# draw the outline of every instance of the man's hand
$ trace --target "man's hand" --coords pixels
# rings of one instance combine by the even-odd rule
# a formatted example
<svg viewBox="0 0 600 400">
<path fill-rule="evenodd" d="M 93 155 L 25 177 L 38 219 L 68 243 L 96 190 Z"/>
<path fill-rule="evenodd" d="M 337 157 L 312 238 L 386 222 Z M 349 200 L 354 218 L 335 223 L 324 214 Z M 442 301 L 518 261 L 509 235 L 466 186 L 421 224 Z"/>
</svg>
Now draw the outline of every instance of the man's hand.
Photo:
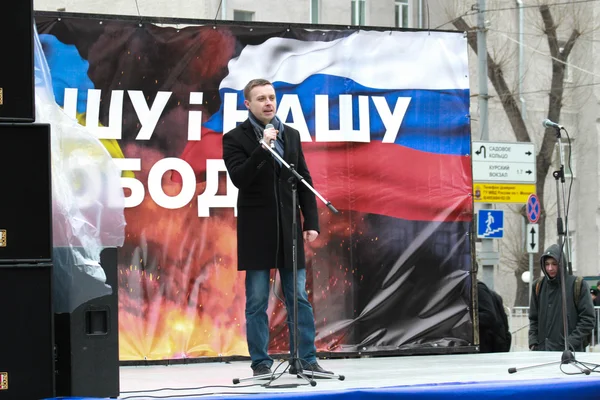
<svg viewBox="0 0 600 400">
<path fill-rule="evenodd" d="M 319 233 L 317 231 L 313 230 L 303 231 L 303 236 L 304 242 L 310 242 L 314 241 L 317 237 Z"/>
<path fill-rule="evenodd" d="M 536 344 L 534 344 L 529 347 L 531 351 L 537 351 L 538 349 L 538 345 Z"/>
<path fill-rule="evenodd" d="M 268 128 L 270 129 L 265 129 L 263 132 L 263 139 L 265 143 L 269 146 L 270 146 L 271 142 L 275 140 L 276 140 L 278 132 L 279 131 L 273 128 Z M 263 147 L 265 147 L 264 144 Z"/>
</svg>

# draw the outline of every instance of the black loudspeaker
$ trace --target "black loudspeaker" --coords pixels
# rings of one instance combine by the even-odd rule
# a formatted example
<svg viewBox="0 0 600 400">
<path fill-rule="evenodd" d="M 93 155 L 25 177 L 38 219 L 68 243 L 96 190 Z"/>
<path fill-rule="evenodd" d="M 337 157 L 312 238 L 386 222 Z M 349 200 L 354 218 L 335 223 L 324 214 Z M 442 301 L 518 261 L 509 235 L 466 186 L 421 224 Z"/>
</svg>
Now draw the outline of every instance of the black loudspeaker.
<svg viewBox="0 0 600 400">
<path fill-rule="evenodd" d="M 0 172 L 1 176 L 0 207 L 0 263 L 14 264 L 42 262 L 51 263 L 52 257 L 51 167 L 50 154 L 50 124 L 18 124 L 0 123 Z M 19 2 L 14 2 L 0 8 L 16 6 Z"/>
<path fill-rule="evenodd" d="M 119 379 L 118 309 L 117 248 L 105 248 L 101 254 L 101 265 L 107 277 L 106 284 L 112 287 L 112 292 L 107 294 L 103 284 L 81 271 L 74 265 L 76 261 L 69 255 L 70 249 L 56 247 L 55 252 L 55 298 L 61 303 L 57 306 L 63 309 L 72 308 L 72 312 L 55 313 L 56 372 L 56 395 L 68 397 L 94 397 L 99 398 L 118 397 L 120 392 Z"/>
<path fill-rule="evenodd" d="M 11 265 L 5 264 L 0 266 L 0 400 L 26 400 L 50 398 L 55 397 L 54 384 L 53 313 L 52 306 L 52 264 Z"/>
<path fill-rule="evenodd" d="M 0 53 L 2 60 L 0 64 L 0 121 L 23 122 L 33 122 L 35 118 L 34 95 L 34 88 L 33 5 L 32 0 L 20 0 L 16 1 L 0 1 Z"/>
</svg>

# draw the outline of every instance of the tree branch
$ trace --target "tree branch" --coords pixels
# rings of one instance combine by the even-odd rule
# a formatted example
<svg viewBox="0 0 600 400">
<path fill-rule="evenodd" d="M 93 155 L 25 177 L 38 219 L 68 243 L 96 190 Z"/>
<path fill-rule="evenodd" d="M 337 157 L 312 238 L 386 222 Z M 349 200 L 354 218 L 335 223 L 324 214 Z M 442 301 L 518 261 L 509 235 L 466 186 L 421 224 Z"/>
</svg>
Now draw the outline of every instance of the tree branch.
<svg viewBox="0 0 600 400">
<path fill-rule="evenodd" d="M 540 6 L 540 11 L 544 25 L 544 33 L 546 34 L 549 47 L 552 57 L 559 58 L 560 54 L 557 36 L 556 30 L 556 26 L 554 23 L 552 15 L 549 10 L 549 6 L 545 5 Z"/>
<path fill-rule="evenodd" d="M 494 61 L 488 52 L 487 56 L 488 76 L 497 94 L 506 113 L 517 140 L 523 142 L 531 142 L 525 123 L 522 117 L 518 102 L 508 85 L 503 74 L 502 67 Z M 467 24 L 461 16 L 452 22 L 458 30 L 467 32 L 467 38 L 469 45 L 477 55 L 477 40 L 476 31 Z"/>
<path fill-rule="evenodd" d="M 578 30 L 574 29 L 564 46 L 561 52 L 557 35 L 557 28 L 547 5 L 543 5 L 539 8 L 544 26 L 545 33 L 547 36 L 550 53 L 555 59 L 552 60 L 552 73 L 551 84 L 549 92 L 548 118 L 552 121 L 559 122 L 563 104 L 564 88 L 565 62 L 574 46 L 581 34 Z M 544 134 L 544 136 L 538 157 L 538 179 L 544 179 L 547 174 L 556 142 L 556 133 L 554 128 L 547 128 Z"/>
<path fill-rule="evenodd" d="M 570 53 L 574 46 L 577 40 L 581 35 L 581 34 L 582 33 L 575 29 L 571 32 L 571 34 L 569 38 L 565 44 L 563 48 L 562 55 L 564 56 L 565 62 L 568 57 L 569 57 Z"/>
<path fill-rule="evenodd" d="M 582 35 L 576 28 L 572 31 L 570 36 L 564 45 L 562 51 L 560 51 L 560 45 L 558 39 L 556 26 L 551 13 L 547 5 L 542 5 L 540 8 L 540 12 L 544 25 L 544 32 L 547 36 L 548 43 L 551 55 L 556 58 L 564 62 L 567 60 L 577 40 Z M 563 65 L 562 63 L 558 63 Z"/>
</svg>

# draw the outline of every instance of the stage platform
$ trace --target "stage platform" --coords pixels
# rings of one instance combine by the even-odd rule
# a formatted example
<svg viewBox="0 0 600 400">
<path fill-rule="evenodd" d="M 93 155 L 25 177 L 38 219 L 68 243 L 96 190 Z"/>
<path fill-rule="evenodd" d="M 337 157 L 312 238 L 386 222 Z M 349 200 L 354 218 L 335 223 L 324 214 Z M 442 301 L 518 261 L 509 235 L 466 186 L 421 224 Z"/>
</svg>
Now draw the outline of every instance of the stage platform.
<svg viewBox="0 0 600 400">
<path fill-rule="evenodd" d="M 600 399 L 600 368 L 589 375 L 568 375 L 562 372 L 575 373 L 580 371 L 570 365 L 560 365 L 561 352 L 510 352 L 512 353 L 441 355 L 336 359 L 319 360 L 323 367 L 345 376 L 345 380 L 318 379 L 316 387 L 311 387 L 305 381 L 287 373 L 271 383 L 271 388 L 261 386 L 266 381 L 244 381 L 234 386 L 233 378 L 244 378 L 250 375 L 249 361 L 239 361 L 228 363 L 199 363 L 183 365 L 157 366 L 127 366 L 121 368 L 121 399 L 210 399 L 229 398 L 233 395 L 239 395 L 246 399 L 298 399 L 302 398 L 323 400 L 376 399 L 442 399 L 446 398 L 467 399 L 545 399 Z M 577 353 L 577 361 L 600 364 L 600 353 Z M 557 363 L 533 368 L 522 368 L 529 366 L 553 362 Z M 517 367 L 517 373 L 509 374 L 508 368 Z M 289 384 L 301 384 L 302 386 L 287 388 Z M 287 367 L 285 362 L 277 373 Z"/>
</svg>

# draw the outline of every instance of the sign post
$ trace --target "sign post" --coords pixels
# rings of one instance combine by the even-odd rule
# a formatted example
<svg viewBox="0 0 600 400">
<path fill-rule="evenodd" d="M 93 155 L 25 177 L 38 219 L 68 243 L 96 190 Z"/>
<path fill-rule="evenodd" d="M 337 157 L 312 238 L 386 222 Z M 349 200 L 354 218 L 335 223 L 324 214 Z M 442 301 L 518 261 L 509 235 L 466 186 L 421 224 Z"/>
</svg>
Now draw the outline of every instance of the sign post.
<svg viewBox="0 0 600 400">
<path fill-rule="evenodd" d="M 535 147 L 533 143 L 523 142 L 491 142 L 484 140 L 472 142 L 473 196 L 474 202 L 480 202 L 486 215 L 478 214 L 478 236 L 481 240 L 481 249 L 479 253 L 483 266 L 483 271 L 489 270 L 490 264 L 498 264 L 499 256 L 497 251 L 493 251 L 492 238 L 502 238 L 503 226 L 497 231 L 498 227 L 491 229 L 487 232 L 479 230 L 483 219 L 493 225 L 504 218 L 498 218 L 488 212 L 500 210 L 489 210 L 489 203 L 525 203 L 531 194 L 535 194 L 537 177 Z M 487 139 L 487 135 L 482 135 L 481 139 Z"/>
<path fill-rule="evenodd" d="M 490 239 L 493 238 L 502 238 L 504 231 L 504 210 L 483 209 L 478 210 L 477 231 L 477 237 Z"/>
<path fill-rule="evenodd" d="M 479 251 L 478 258 L 482 267 L 482 280 L 487 284 L 493 285 L 494 270 L 494 266 L 499 264 L 499 256 L 498 252 L 494 250 L 493 243 L 493 239 L 498 239 L 503 237 L 504 229 L 504 214 L 503 210 L 497 210 L 485 208 L 478 210 L 477 221 L 477 237 L 481 239 L 481 250 Z"/>
<path fill-rule="evenodd" d="M 541 208 L 539 200 L 536 194 L 531 194 L 527 200 L 526 206 L 527 216 L 530 223 L 537 223 L 539 219 L 541 212 Z"/>
<path fill-rule="evenodd" d="M 536 184 L 516 184 L 498 183 L 494 184 L 490 183 L 480 183 L 474 182 L 473 184 L 474 202 L 485 203 L 514 203 L 525 204 L 529 196 L 535 193 L 536 189 Z"/>
<path fill-rule="evenodd" d="M 541 212 L 541 208 L 539 200 L 536 194 L 532 194 L 527 198 L 526 208 L 526 212 L 529 223 L 526 228 L 525 243 L 526 248 L 529 255 L 529 304 L 531 304 L 531 298 L 534 278 L 533 271 L 533 255 L 539 252 L 539 227 L 538 223 Z"/>
<path fill-rule="evenodd" d="M 531 255 L 539 252 L 539 224 L 527 224 L 526 231 L 526 242 L 527 252 L 531 254 Z"/>
<path fill-rule="evenodd" d="M 473 154 L 472 153 L 473 172 L 473 182 L 485 182 L 536 183 L 536 174 L 535 147 L 533 143 L 521 142 L 472 142 Z"/>
</svg>

